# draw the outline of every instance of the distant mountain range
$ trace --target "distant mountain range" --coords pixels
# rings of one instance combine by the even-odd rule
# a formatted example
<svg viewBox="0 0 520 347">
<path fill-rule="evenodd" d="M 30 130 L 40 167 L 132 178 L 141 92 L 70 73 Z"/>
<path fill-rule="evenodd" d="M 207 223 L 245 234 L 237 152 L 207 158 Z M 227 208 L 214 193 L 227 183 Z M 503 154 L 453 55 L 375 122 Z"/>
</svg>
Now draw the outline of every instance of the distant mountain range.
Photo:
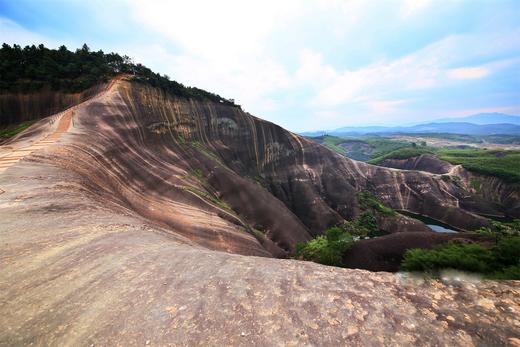
<svg viewBox="0 0 520 347">
<path fill-rule="evenodd" d="M 438 119 L 433 122 L 437 123 L 462 122 L 477 124 L 481 125 L 494 124 L 511 124 L 520 125 L 520 116 L 511 115 L 500 113 L 481 113 L 463 117 L 448 118 Z"/>
<path fill-rule="evenodd" d="M 454 118 L 445 118 L 436 120 L 433 122 L 409 126 L 388 127 L 382 126 L 350 127 L 344 127 L 328 131 L 318 131 L 301 133 L 305 136 L 319 136 L 324 134 L 335 135 L 384 134 L 407 133 L 445 133 L 475 135 L 493 135 L 497 134 L 506 135 L 520 135 L 520 116 L 509 115 L 500 113 L 482 113 L 464 117 Z"/>
</svg>

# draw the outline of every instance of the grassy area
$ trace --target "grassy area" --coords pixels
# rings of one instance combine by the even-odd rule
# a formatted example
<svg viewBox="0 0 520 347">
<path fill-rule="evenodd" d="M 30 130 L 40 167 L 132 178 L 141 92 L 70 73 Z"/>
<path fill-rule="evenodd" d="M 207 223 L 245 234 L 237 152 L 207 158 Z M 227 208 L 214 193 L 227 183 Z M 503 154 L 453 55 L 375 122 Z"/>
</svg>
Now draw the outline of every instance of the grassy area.
<svg viewBox="0 0 520 347">
<path fill-rule="evenodd" d="M 332 136 L 324 136 L 322 137 L 323 141 L 323 145 L 328 148 L 334 151 L 346 156 L 347 154 L 345 150 L 338 145 L 345 141 L 343 138 Z"/>
<path fill-rule="evenodd" d="M 466 244 L 450 243 L 431 249 L 411 249 L 407 251 L 401 264 L 401 269 L 407 271 L 420 271 L 435 275 L 445 269 L 453 269 L 478 273 L 493 279 L 520 279 L 520 219 L 508 223 L 492 222 L 491 226 L 478 229 L 477 233 L 488 236 L 490 240 L 494 240 L 495 244 Z"/>
<path fill-rule="evenodd" d="M 410 146 L 410 144 L 406 142 L 393 140 L 381 137 L 375 136 L 349 137 L 339 137 L 326 135 L 316 138 L 316 140 L 321 141 L 323 145 L 334 151 L 353 159 L 357 160 L 364 161 L 383 154 L 403 147 Z"/>
<path fill-rule="evenodd" d="M 374 149 L 372 156 L 372 158 L 383 155 L 384 154 L 396 150 L 400 148 L 407 147 L 411 145 L 410 143 L 402 141 L 398 141 L 385 138 L 377 137 L 366 137 L 361 139 L 371 145 Z"/>
<path fill-rule="evenodd" d="M 15 127 L 14 128 L 10 127 L 9 128 L 4 130 L 0 130 L 0 138 L 9 138 L 14 136 L 28 128 L 38 120 L 32 120 L 30 121 L 26 121 L 19 124 Z"/>
<path fill-rule="evenodd" d="M 435 154 L 435 149 L 430 147 L 424 146 L 409 146 L 392 151 L 383 155 L 377 157 L 367 162 L 374 164 L 378 164 L 387 159 L 407 159 L 418 156 L 424 154 Z"/>
<path fill-rule="evenodd" d="M 406 159 L 418 156 L 422 154 L 434 154 L 440 159 L 455 165 L 461 165 L 468 170 L 479 174 L 496 177 L 500 178 L 507 182 L 514 183 L 520 183 L 520 151 L 512 150 L 492 150 L 472 148 L 470 149 L 454 149 L 444 148 L 440 149 L 424 146 L 418 146 L 414 147 L 405 147 L 378 157 L 369 161 L 372 164 L 378 164 L 387 159 Z"/>
<path fill-rule="evenodd" d="M 520 183 L 520 151 L 506 150 L 467 149 L 466 149 L 441 149 L 436 152 L 439 159 L 447 161 L 453 164 L 460 164 L 465 168 L 476 173 L 500 178 L 507 182 L 514 183 Z"/>
</svg>

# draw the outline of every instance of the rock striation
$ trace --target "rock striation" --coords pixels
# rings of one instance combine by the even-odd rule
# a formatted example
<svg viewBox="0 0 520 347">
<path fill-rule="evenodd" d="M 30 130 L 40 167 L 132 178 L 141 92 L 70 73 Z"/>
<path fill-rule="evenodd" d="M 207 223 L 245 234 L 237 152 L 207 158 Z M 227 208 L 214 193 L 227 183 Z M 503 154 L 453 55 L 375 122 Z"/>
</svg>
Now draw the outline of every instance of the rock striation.
<svg viewBox="0 0 520 347">
<path fill-rule="evenodd" d="M 354 345 L 416 346 L 421 345 L 508 345 L 520 339 L 520 295 L 518 282 L 496 282 L 454 279 L 427 281 L 394 274 L 335 268 L 292 260 L 269 259 L 286 256 L 297 242 L 306 241 L 329 226 L 355 216 L 360 210 L 355 192 L 370 189 L 388 206 L 425 214 L 468 230 L 486 222 L 460 205 L 463 189 L 430 173 L 377 167 L 349 160 L 266 121 L 254 117 L 236 108 L 213 103 L 174 98 L 147 86 L 129 81 L 119 81 L 114 87 L 74 111 L 71 127 L 55 142 L 28 155 L 0 174 L 0 239 L 2 243 L 0 265 L 0 346 L 27 345 Z M 25 142 L 35 141 L 50 131 L 40 123 L 40 130 L 19 135 Z M 421 226 L 403 217 L 395 225 L 409 231 Z M 17 139 L 8 146 L 17 147 Z"/>
</svg>

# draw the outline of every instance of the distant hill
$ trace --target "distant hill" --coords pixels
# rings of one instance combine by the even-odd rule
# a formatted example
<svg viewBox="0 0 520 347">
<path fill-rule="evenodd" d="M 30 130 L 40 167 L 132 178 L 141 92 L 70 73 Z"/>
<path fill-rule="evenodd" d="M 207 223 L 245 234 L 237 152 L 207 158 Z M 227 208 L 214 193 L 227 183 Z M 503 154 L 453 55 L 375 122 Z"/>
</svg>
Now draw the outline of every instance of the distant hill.
<svg viewBox="0 0 520 347">
<path fill-rule="evenodd" d="M 438 123 L 459 122 L 464 122 L 482 125 L 489 124 L 511 124 L 520 125 L 520 116 L 510 115 L 502 113 L 480 113 L 463 117 L 445 118 L 435 120 L 434 122 Z"/>
<path fill-rule="evenodd" d="M 511 115 L 500 113 L 481 113 L 463 117 L 447 118 L 443 118 L 427 123 L 410 126 L 399 126 L 395 127 L 377 126 L 345 127 L 327 131 L 323 130 L 305 132 L 300 134 L 306 136 L 313 137 L 325 135 L 341 136 L 348 135 L 375 134 L 417 133 L 443 133 L 473 135 L 520 135 L 520 116 Z"/>
<path fill-rule="evenodd" d="M 504 123 L 482 124 L 467 122 L 449 122 L 439 121 L 411 126 L 389 127 L 378 126 L 356 127 L 344 127 L 328 131 L 303 132 L 302 135 L 312 137 L 324 135 L 340 136 L 353 135 L 378 134 L 405 134 L 438 133 L 453 134 L 476 135 L 520 135 L 520 122 L 514 118 L 513 120 L 519 123 Z M 474 115 L 476 116 L 465 117 L 460 119 L 467 119 L 473 117 L 478 121 L 485 122 L 485 119 L 491 119 L 493 116 L 483 115 Z M 504 116 L 515 118 L 520 118 L 520 117 L 504 115 L 496 118 L 498 119 Z"/>
<path fill-rule="evenodd" d="M 336 136 L 345 135 L 376 134 L 417 133 L 445 133 L 456 134 L 479 135 L 492 135 L 496 134 L 509 135 L 520 135 L 520 125 L 510 124 L 488 124 L 482 125 L 464 122 L 449 122 L 445 123 L 429 123 L 406 127 L 346 127 L 326 132 L 327 134 Z M 305 136 L 313 136 L 305 132 Z M 324 132 L 319 132 L 320 136 Z"/>
</svg>

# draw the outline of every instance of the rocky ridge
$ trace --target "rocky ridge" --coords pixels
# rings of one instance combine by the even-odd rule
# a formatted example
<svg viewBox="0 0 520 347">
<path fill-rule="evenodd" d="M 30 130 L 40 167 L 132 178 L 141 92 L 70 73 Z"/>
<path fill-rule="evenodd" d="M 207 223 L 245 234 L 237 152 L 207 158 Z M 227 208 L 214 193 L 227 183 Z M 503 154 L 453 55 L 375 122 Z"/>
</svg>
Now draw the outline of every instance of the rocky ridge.
<svg viewBox="0 0 520 347">
<path fill-rule="evenodd" d="M 219 344 L 246 345 L 511 345 L 518 341 L 520 303 L 518 282 L 493 282 L 473 280 L 428 281 L 408 279 L 399 275 L 333 268 L 299 261 L 267 258 L 285 255 L 296 242 L 307 240 L 325 227 L 355 215 L 359 207 L 354 194 L 360 189 L 371 189 L 389 206 L 420 212 L 430 205 L 434 215 L 470 227 L 485 221 L 459 206 L 459 187 L 430 174 L 381 168 L 348 160 L 282 129 L 229 106 L 172 98 L 155 89 L 129 82 L 119 82 L 116 86 L 75 112 L 73 126 L 54 143 L 31 154 L 0 174 L 0 213 L 2 220 L 0 235 L 4 250 L 0 256 L 0 345 L 198 345 Z M 33 140 L 49 131 L 43 127 Z"/>
</svg>

